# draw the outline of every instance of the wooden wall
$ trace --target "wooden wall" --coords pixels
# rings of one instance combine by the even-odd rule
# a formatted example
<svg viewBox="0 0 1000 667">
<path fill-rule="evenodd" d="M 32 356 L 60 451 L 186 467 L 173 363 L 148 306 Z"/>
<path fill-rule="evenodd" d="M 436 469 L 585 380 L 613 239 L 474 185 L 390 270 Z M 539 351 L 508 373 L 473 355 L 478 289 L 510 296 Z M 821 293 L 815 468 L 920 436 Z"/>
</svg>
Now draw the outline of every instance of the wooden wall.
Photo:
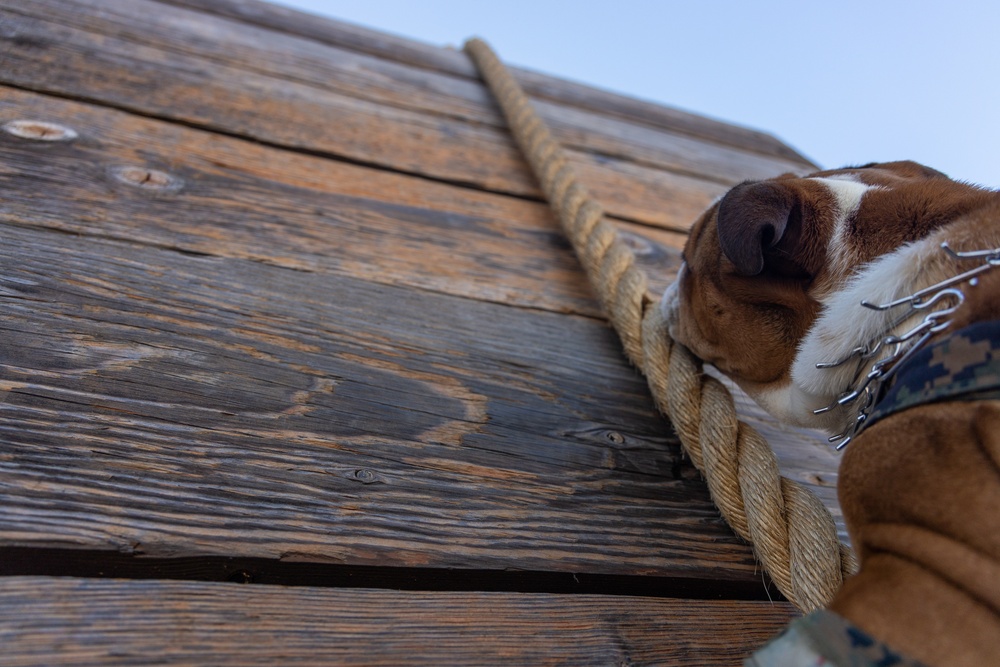
<svg viewBox="0 0 1000 667">
<path fill-rule="evenodd" d="M 464 55 L 247 0 L 34 0 L 0 9 L 0 631 L 6 664 L 216 663 L 497 664 L 735 664 L 793 615 L 761 573 L 749 548 L 729 531 L 604 321 L 581 272 L 489 98 Z M 687 226 L 709 202 L 738 180 L 811 167 L 806 160 L 770 136 L 521 70 L 518 75 L 660 287 L 671 280 Z M 791 472 L 831 497 L 835 466 L 827 452 L 784 435 Z"/>
</svg>

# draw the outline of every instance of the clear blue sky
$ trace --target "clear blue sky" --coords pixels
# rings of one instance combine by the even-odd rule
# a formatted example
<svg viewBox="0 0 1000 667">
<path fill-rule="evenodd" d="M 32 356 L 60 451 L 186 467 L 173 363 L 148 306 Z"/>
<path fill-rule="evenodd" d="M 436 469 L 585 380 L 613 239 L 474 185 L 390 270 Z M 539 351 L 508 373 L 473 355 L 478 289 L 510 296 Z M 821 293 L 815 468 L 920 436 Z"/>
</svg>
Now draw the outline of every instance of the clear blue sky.
<svg viewBox="0 0 1000 667">
<path fill-rule="evenodd" d="M 766 1 L 650 0 L 278 0 L 283 4 L 433 44 L 459 46 L 467 36 L 485 37 L 509 63 L 774 133 L 823 167 L 905 158 L 919 160 L 956 178 L 1000 189 L 1000 0 L 957 0 L 950 2 L 856 0 L 775 2 Z"/>
</svg>

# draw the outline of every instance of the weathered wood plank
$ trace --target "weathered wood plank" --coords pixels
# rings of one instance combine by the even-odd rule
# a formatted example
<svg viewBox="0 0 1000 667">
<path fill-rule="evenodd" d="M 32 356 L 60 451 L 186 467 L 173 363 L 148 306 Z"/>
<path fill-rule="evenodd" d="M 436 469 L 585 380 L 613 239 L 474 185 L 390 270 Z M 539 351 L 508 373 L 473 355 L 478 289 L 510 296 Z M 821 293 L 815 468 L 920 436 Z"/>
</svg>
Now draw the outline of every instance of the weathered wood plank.
<svg viewBox="0 0 1000 667">
<path fill-rule="evenodd" d="M 170 50 L 159 49 L 109 35 L 102 35 L 45 20 L 21 15 L 6 7 L 1 15 L 6 33 L 5 66 L 0 72 L 2 83 L 96 102 L 294 149 L 337 156 L 360 162 L 454 182 L 468 183 L 493 190 L 535 194 L 535 186 L 509 139 L 497 129 L 477 126 L 354 98 L 295 81 L 268 76 Z M 479 159 L 450 164 L 457 144 Z M 67 4 L 64 10 L 72 17 L 74 6 Z"/>
<path fill-rule="evenodd" d="M 0 92 L 0 118 L 37 117 L 70 124 L 82 135 L 76 143 L 51 145 L 0 135 L 0 154 L 8 170 L 0 176 L 7 198 L 0 215 L 9 222 L 121 239 L 209 255 L 246 258 L 309 271 L 330 271 L 390 284 L 412 285 L 458 295 L 557 311 L 600 316 L 580 269 L 545 206 L 302 155 L 136 117 L 124 113 L 7 89 Z M 781 430 L 753 404 L 745 401 L 742 412 L 770 436 L 788 474 L 816 488 L 832 511 L 840 513 L 835 496 L 836 459 L 832 452 L 795 431 Z M 673 278 L 682 237 L 624 224 L 625 229 L 657 289 Z M 181 190 L 156 196 L 121 184 L 111 175 L 115 166 L 149 164 L 171 168 L 190 185 Z"/>
<path fill-rule="evenodd" d="M 264 35 L 247 26 L 208 17 L 202 33 L 189 34 L 202 24 L 189 12 L 154 4 L 164 10 L 158 14 L 133 2 L 87 7 L 53 0 L 30 5 L 39 17 L 8 16 L 21 42 L 29 41 L 36 47 L 30 50 L 14 48 L 6 81 L 34 89 L 83 97 L 304 149 L 317 150 L 447 180 L 474 183 L 493 190 L 536 195 L 535 186 L 513 148 L 485 90 L 477 83 L 434 74 L 271 33 Z M 710 191 L 698 203 L 698 208 L 732 182 L 802 168 L 804 164 L 739 150 L 542 101 L 537 105 L 560 139 L 579 152 L 600 155 L 596 175 L 585 174 L 589 186 L 613 207 L 615 198 L 599 172 L 614 171 L 620 161 L 637 161 L 644 166 L 697 177 L 682 179 L 673 190 Z M 669 193 L 639 190 L 628 195 L 643 202 L 644 220 L 676 227 L 676 221 L 658 219 L 656 211 L 669 207 Z M 148 91 L 148 80 L 162 77 L 165 70 L 172 70 L 171 90 Z M 468 147 L 468 164 L 455 165 L 452 147 L 458 144 Z M 251 105 L 246 98 L 258 98 L 263 90 L 265 99 Z M 179 107 L 171 102 L 179 97 L 191 102 Z M 111 74 L 127 62 L 126 70 L 119 77 Z M 87 24 L 94 32 L 76 29 L 75 24 Z M 183 13 L 169 23 L 170 11 Z M 688 224 L 697 213 L 693 210 L 683 223 Z"/>
<path fill-rule="evenodd" d="M 73 142 L 56 144 L 22 139 L 0 131 L 0 158 L 6 167 L 0 176 L 6 199 L 0 218 L 16 224 L 44 226 L 77 233 L 130 240 L 210 255 L 247 258 L 307 271 L 331 271 L 388 284 L 410 285 L 462 296 L 558 311 L 601 316 L 581 269 L 546 205 L 296 153 L 153 120 L 113 110 L 0 87 L 0 123 L 20 118 L 44 119 L 71 127 L 81 136 Z M 682 235 L 631 225 L 623 225 L 656 285 L 662 287 L 678 267 Z M 178 189 L 159 191 L 128 186 L 114 176 L 125 166 L 150 167 L 171 172 L 181 184 Z"/>
<path fill-rule="evenodd" d="M 15 577 L 0 579 L 0 636 L 6 665 L 213 664 L 217 665 L 280 664 L 396 665 L 401 664 L 462 665 L 602 665 L 663 664 L 699 667 L 740 665 L 743 657 L 766 641 L 794 616 L 788 605 L 753 602 L 491 593 L 420 593 L 359 589 L 349 590 L 171 582 Z"/>
<path fill-rule="evenodd" d="M 685 235 L 694 222 L 714 200 L 722 196 L 728 188 L 717 183 L 635 163 L 631 161 L 568 149 L 581 183 L 597 197 L 602 207 L 619 222 L 629 221 L 667 230 L 680 232 Z M 622 227 L 629 229 L 627 222 Z"/>
<path fill-rule="evenodd" d="M 379 58 L 438 71 L 466 78 L 479 79 L 475 69 L 463 55 L 452 49 L 443 48 L 255 0 L 159 0 L 167 3 L 240 20 L 255 25 L 335 46 L 373 55 Z M 794 150 L 770 134 L 603 90 L 524 69 L 512 68 L 513 73 L 531 96 L 669 130 L 744 149 L 781 157 L 808 165 L 808 161 Z"/>
<path fill-rule="evenodd" d="M 641 574 L 752 582 L 761 576 L 750 551 L 725 528 L 695 471 L 680 459 L 664 422 L 654 414 L 642 380 L 624 364 L 614 335 L 601 321 L 499 305 L 220 257 L 204 257 L 50 231 L 8 226 L 1 246 L 0 373 L 0 541 L 7 545 L 83 547 L 168 556 L 222 554 L 359 564 Z"/>
<path fill-rule="evenodd" d="M 412 285 L 470 297 L 568 312 L 597 315 L 579 271 L 542 206 L 299 155 L 11 90 L 6 109 L 18 116 L 27 109 L 79 126 L 100 128 L 72 146 L 47 146 L 45 153 L 19 144 L 3 176 L 9 192 L 21 193 L 21 206 L 3 207 L 6 221 L 106 236 L 207 255 L 251 259 L 306 270 L 340 273 L 395 284 Z M 605 197 L 619 214 L 682 229 L 719 186 L 633 163 L 633 159 L 657 160 L 656 156 L 630 155 L 629 142 L 641 149 L 648 130 L 627 123 L 603 123 L 608 151 L 621 150 L 622 161 L 578 151 L 577 157 L 590 181 L 606 184 Z M 7 14 L 1 38 L 21 50 L 21 58 L 50 54 L 84 34 L 92 57 L 105 57 L 107 68 L 86 70 L 107 91 L 117 91 L 117 83 L 102 79 L 128 72 L 139 52 L 150 68 L 132 77 L 128 94 L 120 99 L 100 98 L 124 106 L 163 88 L 162 76 L 151 86 L 157 58 L 164 58 L 176 67 L 172 72 L 210 70 L 218 51 L 195 57 L 186 56 L 187 42 L 163 50 Z M 153 196 L 121 185 L 114 177 L 116 167 L 128 162 L 176 171 L 187 185 L 179 192 Z M 670 278 L 669 247 L 680 240 L 631 226 L 657 285 Z M 227 72 L 244 72 L 243 84 L 266 81 L 270 87 L 257 99 L 239 86 L 230 89 L 235 105 L 253 103 L 285 92 L 274 73 L 258 79 L 249 65 L 234 65 Z M 316 123 L 304 112 L 285 139 L 270 133 L 276 125 L 256 136 L 254 116 L 247 123 L 249 133 L 270 143 L 295 142 L 303 151 L 310 149 L 307 122 Z M 220 117 L 207 95 L 194 105 L 204 115 L 179 119 L 210 126 Z M 73 80 L 74 73 L 61 70 L 59 58 L 47 60 L 47 71 L 57 82 Z M 348 106 L 362 104 L 359 119 L 378 105 L 347 94 Z M 371 141 L 372 127 L 358 125 L 353 133 L 362 142 Z M 466 173 L 476 160 L 451 164 L 452 173 Z M 572 120 L 562 130 L 569 134 L 588 120 Z M 90 94 L 67 83 L 61 94 Z M 246 131 L 242 125 L 218 127 L 237 134 Z M 428 114 L 406 116 L 427 125 Z M 590 140 L 586 133 L 573 140 L 583 146 Z M 665 191 L 669 195 L 662 209 L 656 203 Z M 334 248 L 327 241 L 333 230 L 338 242 Z M 169 93 L 160 102 L 177 106 Z M 70 213 L 69 201 L 85 206 Z M 235 201 L 235 206 L 218 207 L 219 201 Z M 144 113 L 159 113 L 155 107 L 141 107 Z M 447 220 L 429 211 L 448 211 Z M 319 90 L 317 81 L 301 88 Z M 515 153 L 510 164 L 522 169 Z M 106 45 L 126 44 L 119 52 Z M 373 88 L 379 95 L 393 87 Z M 151 146 L 162 145 L 176 148 L 165 151 Z M 20 85 L 35 85 L 29 76 Z"/>
</svg>

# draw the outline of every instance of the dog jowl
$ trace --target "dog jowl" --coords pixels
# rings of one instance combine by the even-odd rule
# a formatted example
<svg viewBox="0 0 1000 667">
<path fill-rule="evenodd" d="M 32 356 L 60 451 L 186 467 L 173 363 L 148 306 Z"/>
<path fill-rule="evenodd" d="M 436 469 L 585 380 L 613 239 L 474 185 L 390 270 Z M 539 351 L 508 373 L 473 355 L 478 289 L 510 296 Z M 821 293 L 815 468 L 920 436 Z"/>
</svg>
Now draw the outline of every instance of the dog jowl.
<svg viewBox="0 0 1000 667">
<path fill-rule="evenodd" d="M 945 240 L 956 250 L 1000 247 L 999 193 L 948 179 L 944 174 L 912 162 L 893 162 L 743 183 L 732 189 L 695 222 L 684 251 L 684 263 L 677 280 L 664 294 L 662 303 L 671 336 L 729 375 L 768 412 L 787 423 L 835 431 L 846 416 L 836 411 L 815 415 L 814 411 L 830 404 L 848 385 L 857 369 L 819 370 L 815 365 L 842 357 L 881 334 L 907 325 L 890 321 L 897 314 L 861 309 L 860 301 L 885 302 L 938 282 L 961 270 L 939 247 Z"/>
</svg>

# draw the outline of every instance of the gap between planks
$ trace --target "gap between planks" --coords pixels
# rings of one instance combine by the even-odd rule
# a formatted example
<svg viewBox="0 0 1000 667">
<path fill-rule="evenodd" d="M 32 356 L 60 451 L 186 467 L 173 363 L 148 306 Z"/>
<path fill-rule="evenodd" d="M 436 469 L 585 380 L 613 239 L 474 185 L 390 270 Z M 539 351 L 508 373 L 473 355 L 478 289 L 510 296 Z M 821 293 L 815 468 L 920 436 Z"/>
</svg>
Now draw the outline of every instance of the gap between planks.
<svg viewBox="0 0 1000 667">
<path fill-rule="evenodd" d="M 498 592 L 704 600 L 768 601 L 782 607 L 788 603 L 769 579 L 758 582 L 658 576 L 506 569 L 484 569 L 353 565 L 325 562 L 307 553 L 290 552 L 280 559 L 232 556 L 147 557 L 142 554 L 142 544 L 135 543 L 132 553 L 86 549 L 0 546 L 0 577 L 37 576 L 223 582 L 260 585 L 349 589 L 357 588 L 433 592 Z"/>
</svg>

